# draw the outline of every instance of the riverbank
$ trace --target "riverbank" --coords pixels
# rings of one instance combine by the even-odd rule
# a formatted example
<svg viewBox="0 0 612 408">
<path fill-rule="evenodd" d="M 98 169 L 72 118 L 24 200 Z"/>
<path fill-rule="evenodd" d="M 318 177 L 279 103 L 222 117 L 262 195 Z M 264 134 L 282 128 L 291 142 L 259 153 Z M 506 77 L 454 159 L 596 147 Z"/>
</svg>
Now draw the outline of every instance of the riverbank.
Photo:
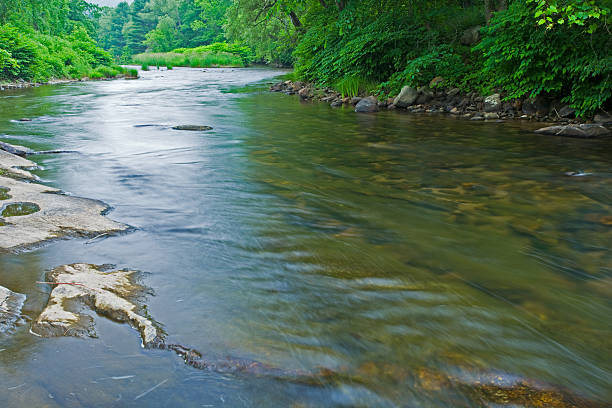
<svg viewBox="0 0 612 408">
<path fill-rule="evenodd" d="M 77 79 L 54 79 L 43 82 L 35 82 L 20 80 L 9 82 L 0 82 L 0 91 L 14 90 L 37 87 L 45 85 L 55 85 L 91 81 L 107 81 L 119 79 L 138 79 L 138 73 L 136 69 L 126 69 L 126 72 L 113 77 L 85 77 Z"/>
<path fill-rule="evenodd" d="M 603 111 L 590 118 L 580 118 L 575 116 L 575 110 L 559 101 L 544 98 L 504 100 L 506 95 L 499 93 L 483 96 L 475 92 L 464 93 L 458 88 L 445 87 L 443 78 L 438 77 L 431 81 L 429 86 L 414 88 L 405 86 L 396 97 L 382 100 L 370 95 L 348 97 L 333 89 L 318 87 L 311 83 L 287 80 L 273 84 L 269 90 L 273 92 L 282 92 L 289 95 L 298 95 L 302 100 L 326 103 L 335 108 L 345 106 L 353 107 L 357 113 L 373 113 L 383 110 L 405 110 L 412 113 L 444 113 L 468 120 L 477 121 L 527 120 L 536 122 L 553 123 L 564 127 L 568 136 L 585 137 L 608 136 L 612 125 L 612 117 Z M 557 134 L 564 131 L 559 127 L 553 127 L 542 133 Z"/>
</svg>

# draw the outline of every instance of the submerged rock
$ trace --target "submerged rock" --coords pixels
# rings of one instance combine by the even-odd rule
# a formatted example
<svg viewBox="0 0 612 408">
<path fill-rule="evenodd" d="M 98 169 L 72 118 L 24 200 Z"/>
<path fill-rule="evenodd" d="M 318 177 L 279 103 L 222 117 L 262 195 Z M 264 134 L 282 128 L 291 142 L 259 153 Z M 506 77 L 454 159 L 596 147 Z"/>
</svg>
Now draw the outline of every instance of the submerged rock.
<svg viewBox="0 0 612 408">
<path fill-rule="evenodd" d="M 15 155 L 23 157 L 34 152 L 30 149 L 22 146 L 12 145 L 12 144 L 0 141 L 0 149 L 9 153 Z"/>
<path fill-rule="evenodd" d="M 127 230 L 128 226 L 113 221 L 102 215 L 108 210 L 108 206 L 99 201 L 64 195 L 57 189 L 34 183 L 28 183 L 11 178 L 0 176 L 0 186 L 4 196 L 10 196 L 3 201 L 1 216 L 5 219 L 0 219 L 0 249 L 12 250 L 31 246 L 47 240 L 73 235 L 93 236 L 103 233 L 112 233 Z"/>
<path fill-rule="evenodd" d="M 607 136 L 611 134 L 611 131 L 605 127 L 599 124 L 581 124 L 577 125 L 560 125 L 547 127 L 536 130 L 534 133 L 561 136 L 584 138 L 590 138 L 594 137 Z"/>
<path fill-rule="evenodd" d="M 176 130 L 193 131 L 205 131 L 212 130 L 213 128 L 209 126 L 195 125 L 180 125 L 172 127 L 172 129 Z"/>
<path fill-rule="evenodd" d="M 62 265 L 48 273 L 47 278 L 53 286 L 47 306 L 32 326 L 32 332 L 44 337 L 70 336 L 81 337 L 96 337 L 93 319 L 89 314 L 84 313 L 85 308 L 117 321 L 127 323 L 139 331 L 144 346 L 148 347 L 163 343 L 163 334 L 154 321 L 144 315 L 142 306 L 138 300 L 147 292 L 146 288 L 137 283 L 138 271 L 127 270 L 107 271 L 104 266 L 84 264 Z"/>
<path fill-rule="evenodd" d="M 8 330 L 12 329 L 21 318 L 21 310 L 25 301 L 26 297 L 25 295 L 13 292 L 4 287 L 0 286 L 0 333 L 6 332 Z"/>
</svg>

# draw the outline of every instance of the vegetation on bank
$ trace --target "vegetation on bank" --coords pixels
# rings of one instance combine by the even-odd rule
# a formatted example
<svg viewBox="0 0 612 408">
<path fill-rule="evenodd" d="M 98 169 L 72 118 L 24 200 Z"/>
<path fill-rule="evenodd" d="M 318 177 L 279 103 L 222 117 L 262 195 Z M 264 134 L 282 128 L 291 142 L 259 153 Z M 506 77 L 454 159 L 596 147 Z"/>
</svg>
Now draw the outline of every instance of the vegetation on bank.
<svg viewBox="0 0 612 408">
<path fill-rule="evenodd" d="M 458 0 L 427 1 L 381 0 L 345 0 L 332 2 L 327 0 L 282 0 L 271 2 L 241 0 L 233 2 L 228 11 L 227 34 L 230 40 L 241 41 L 253 48 L 257 56 L 294 65 L 299 78 L 349 94 L 368 91 L 383 97 L 397 95 L 403 86 L 426 86 L 436 77 L 444 78 L 443 86 L 488 94 L 499 90 L 507 98 L 534 98 L 538 96 L 560 99 L 569 104 L 581 115 L 589 115 L 601 108 L 609 108 L 612 89 L 612 36 L 609 28 L 611 0 L 491 0 L 480 1 Z"/>
<path fill-rule="evenodd" d="M 127 70 L 115 64 L 110 54 L 98 46 L 91 34 L 95 33 L 95 7 L 82 0 L 5 0 L 0 6 L 0 80 L 7 81 L 21 80 L 37 82 L 43 82 L 53 79 L 73 79 L 86 77 L 95 78 L 112 77 L 126 74 Z"/>
<path fill-rule="evenodd" d="M 252 59 L 252 55 L 251 51 L 248 47 L 237 44 L 231 44 L 219 42 L 213 44 L 190 48 L 179 48 L 175 49 L 170 52 L 160 53 L 154 53 L 150 52 L 138 54 L 132 57 L 132 61 L 137 64 L 152 66 L 172 66 L 201 68 L 216 67 L 243 67 L 248 65 Z"/>
</svg>

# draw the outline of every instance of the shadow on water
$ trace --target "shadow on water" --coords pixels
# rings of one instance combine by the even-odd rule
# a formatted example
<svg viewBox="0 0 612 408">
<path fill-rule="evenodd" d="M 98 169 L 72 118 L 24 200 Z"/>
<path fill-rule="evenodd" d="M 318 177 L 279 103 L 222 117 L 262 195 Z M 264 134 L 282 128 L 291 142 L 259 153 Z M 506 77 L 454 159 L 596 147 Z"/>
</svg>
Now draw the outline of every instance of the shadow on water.
<svg viewBox="0 0 612 408">
<path fill-rule="evenodd" d="M 195 370 L 169 352 L 140 349 L 137 332 L 98 317 L 98 339 L 39 339 L 29 334 L 27 323 L 0 340 L 0 395 L 7 405 L 90 406 L 459 406 L 590 406 L 591 401 L 610 401 L 612 378 L 612 254 L 610 140 L 570 140 L 532 135 L 533 123 L 476 123 L 443 116 L 410 115 L 395 111 L 363 116 L 322 104 L 301 103 L 297 97 L 267 93 L 265 83 L 280 72 L 268 70 L 180 69 L 146 72 L 141 80 L 70 84 L 11 93 L 0 98 L 0 131 L 8 142 L 43 150 L 68 149 L 82 154 L 32 156 L 44 168 L 36 174 L 52 185 L 72 193 L 105 201 L 114 208 L 109 217 L 138 228 L 134 233 L 86 244 L 81 240 L 61 241 L 22 255 L 0 254 L 0 284 L 27 296 L 25 319 L 37 318 L 49 294 L 35 283 L 48 270 L 64 263 L 85 262 L 148 271 L 146 282 L 157 294 L 149 300 L 148 312 L 165 326 L 169 344 L 187 344 L 200 352 L 204 369 L 216 364 L 226 368 Z M 212 126 L 207 132 L 173 132 L 171 126 Z M 569 177 L 565 172 L 591 172 L 591 176 Z M 9 122 L 20 117 L 32 118 L 32 122 Z"/>
</svg>

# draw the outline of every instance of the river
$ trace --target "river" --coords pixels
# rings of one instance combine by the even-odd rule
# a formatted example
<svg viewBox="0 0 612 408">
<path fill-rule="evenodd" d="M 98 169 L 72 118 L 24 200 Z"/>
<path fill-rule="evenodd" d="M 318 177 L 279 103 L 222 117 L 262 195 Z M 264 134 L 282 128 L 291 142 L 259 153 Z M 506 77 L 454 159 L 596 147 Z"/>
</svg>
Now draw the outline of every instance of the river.
<svg viewBox="0 0 612 408">
<path fill-rule="evenodd" d="M 141 79 L 75 83 L 0 93 L 0 139 L 39 150 L 72 149 L 79 153 L 32 156 L 42 168 L 34 172 L 45 183 L 76 195 L 102 200 L 114 208 L 108 217 L 136 228 L 132 232 L 111 238 L 61 240 L 21 254 L 0 254 L 0 284 L 28 296 L 23 313 L 34 320 L 46 304 L 49 288 L 39 284 L 46 270 L 77 261 L 145 271 L 143 282 L 155 292 L 146 300 L 148 313 L 162 324 L 170 342 L 191 346 L 211 359 L 250 359 L 278 368 L 317 373 L 323 368 L 340 374 L 332 381 L 301 383 L 284 377 L 194 369 L 169 351 L 142 349 L 137 331 L 102 317 L 96 318 L 98 339 L 39 338 L 30 334 L 26 323 L 10 335 L 0 336 L 0 399 L 3 407 L 89 407 L 94 406 L 179 407 L 438 407 L 511 406 L 484 402 L 465 385 L 473 373 L 487 372 L 542 381 L 594 400 L 612 401 L 612 142 L 539 136 L 529 132 L 537 125 L 525 122 L 492 123 L 472 122 L 446 116 L 399 113 L 356 114 L 347 108 L 333 109 L 326 104 L 302 103 L 298 97 L 266 92 L 271 80 L 284 72 L 267 69 L 179 69 L 143 72 Z M 171 125 L 212 125 L 212 132 L 172 131 Z M 581 177 L 566 176 L 571 171 L 591 173 Z M 31 122 L 10 121 L 26 116 Z"/>
</svg>

